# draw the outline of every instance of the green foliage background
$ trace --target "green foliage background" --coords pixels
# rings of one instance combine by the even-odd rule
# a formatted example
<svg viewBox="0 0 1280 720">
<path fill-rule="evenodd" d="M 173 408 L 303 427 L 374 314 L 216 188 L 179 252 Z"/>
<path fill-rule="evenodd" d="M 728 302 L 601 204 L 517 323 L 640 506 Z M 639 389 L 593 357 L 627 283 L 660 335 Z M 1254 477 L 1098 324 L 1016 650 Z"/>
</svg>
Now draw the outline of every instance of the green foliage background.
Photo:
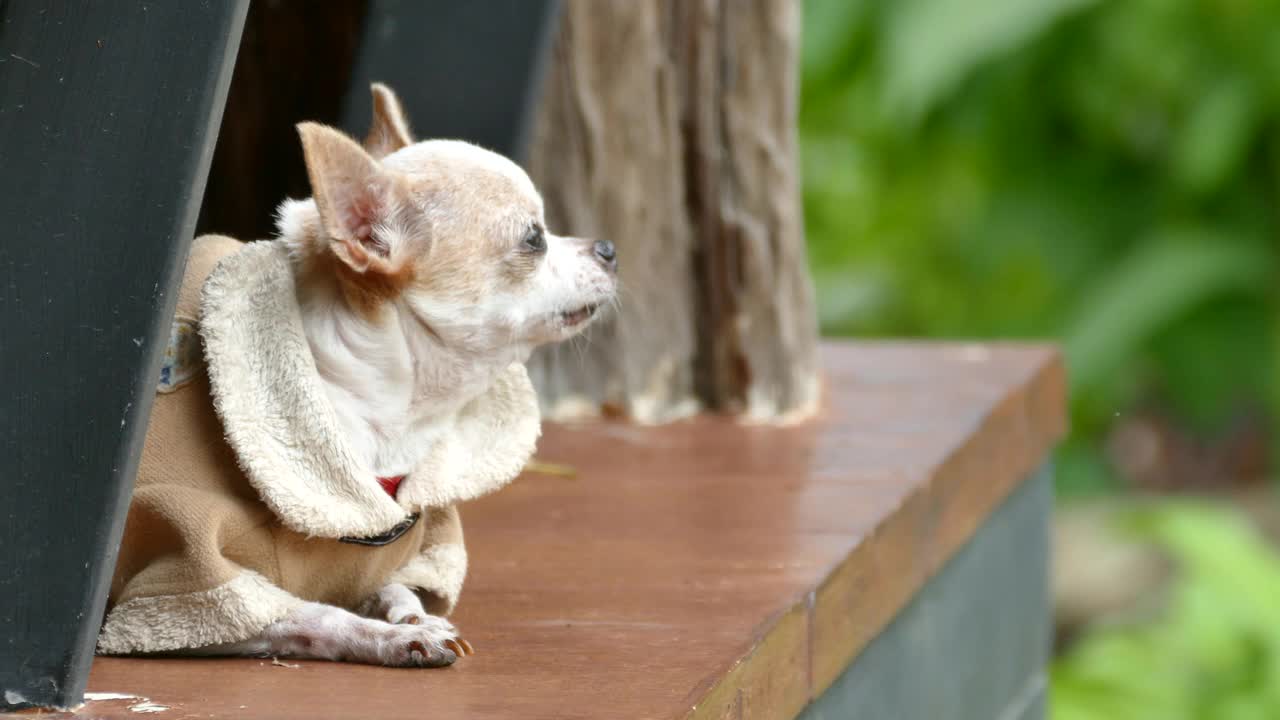
<svg viewBox="0 0 1280 720">
<path fill-rule="evenodd" d="M 1258 402 L 1269 418 L 1277 414 L 1276 207 L 1280 187 L 1280 2 L 1254 0 L 805 0 L 801 115 L 805 214 L 823 327 L 828 334 L 987 338 L 1062 338 L 1072 379 L 1073 435 L 1059 456 L 1060 488 L 1069 493 L 1111 487 L 1114 480 L 1099 446 L 1103 430 L 1142 399 L 1158 398 L 1181 422 L 1210 435 L 1239 409 Z"/>
<path fill-rule="evenodd" d="M 1053 664 L 1050 706 L 1055 720 L 1273 720 L 1280 716 L 1280 590 L 1280 562 L 1271 546 L 1237 513 L 1205 503 L 1174 501 L 1148 508 L 1119 513 L 1116 531 L 1164 548 L 1181 568 L 1181 578 L 1172 588 L 1165 611 L 1145 622 L 1093 630 Z"/>
<path fill-rule="evenodd" d="M 1115 419 L 1152 400 L 1179 423 L 1209 438 L 1241 409 L 1260 410 L 1272 428 L 1280 410 L 1277 357 L 1277 206 L 1280 190 L 1280 0 L 805 0 L 801 129 L 805 214 L 823 329 L 832 335 L 964 338 L 1057 338 L 1064 344 L 1071 378 L 1072 435 L 1058 456 L 1059 491 L 1069 496 L 1118 488 L 1102 444 Z M 1280 710 L 1280 560 L 1234 513 L 1202 504 L 1174 501 L 1149 511 L 1124 528 L 1165 549 L 1183 568 L 1165 613 L 1133 626 L 1095 629 L 1055 662 L 1051 698 L 1055 718 L 1278 718 Z"/>
</svg>

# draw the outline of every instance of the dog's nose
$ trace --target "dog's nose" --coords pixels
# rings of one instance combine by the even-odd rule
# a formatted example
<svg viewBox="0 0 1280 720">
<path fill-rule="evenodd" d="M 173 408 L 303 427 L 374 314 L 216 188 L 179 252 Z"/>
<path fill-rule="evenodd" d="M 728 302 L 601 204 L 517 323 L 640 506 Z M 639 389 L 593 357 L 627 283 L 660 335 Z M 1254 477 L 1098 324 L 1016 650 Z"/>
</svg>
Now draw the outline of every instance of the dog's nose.
<svg viewBox="0 0 1280 720">
<path fill-rule="evenodd" d="M 594 243 L 594 252 L 597 258 L 601 260 L 604 265 L 610 269 L 616 269 L 617 264 L 615 247 L 611 242 L 602 240 Z"/>
</svg>

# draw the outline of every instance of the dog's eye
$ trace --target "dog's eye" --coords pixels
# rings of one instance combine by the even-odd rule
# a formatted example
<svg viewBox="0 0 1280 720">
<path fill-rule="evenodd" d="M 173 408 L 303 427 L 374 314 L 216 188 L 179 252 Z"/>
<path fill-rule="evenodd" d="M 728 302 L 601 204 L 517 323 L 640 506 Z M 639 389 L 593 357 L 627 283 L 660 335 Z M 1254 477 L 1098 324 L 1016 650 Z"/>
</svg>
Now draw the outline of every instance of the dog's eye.
<svg viewBox="0 0 1280 720">
<path fill-rule="evenodd" d="M 541 252 L 546 250 L 546 243 L 543 229 L 539 226 L 535 225 L 529 229 L 524 239 L 523 244 L 526 249 L 536 252 Z"/>
</svg>

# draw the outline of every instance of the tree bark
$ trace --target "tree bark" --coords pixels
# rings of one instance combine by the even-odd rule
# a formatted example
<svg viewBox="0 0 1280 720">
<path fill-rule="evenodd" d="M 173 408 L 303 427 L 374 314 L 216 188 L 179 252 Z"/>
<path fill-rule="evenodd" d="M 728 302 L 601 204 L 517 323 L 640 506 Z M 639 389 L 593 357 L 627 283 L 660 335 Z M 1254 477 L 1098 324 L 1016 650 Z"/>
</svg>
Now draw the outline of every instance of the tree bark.
<svg viewBox="0 0 1280 720">
<path fill-rule="evenodd" d="M 545 195 L 549 222 L 557 232 L 610 239 L 618 246 L 622 292 L 618 311 L 595 327 L 588 338 L 538 352 L 529 366 L 550 419 L 621 413 L 642 422 L 666 422 L 708 408 L 771 422 L 805 415 L 815 407 L 818 394 L 815 311 L 805 252 L 798 181 L 796 129 L 799 19 L 798 0 L 648 0 L 570 0 L 565 2 L 530 152 L 530 173 Z"/>
</svg>

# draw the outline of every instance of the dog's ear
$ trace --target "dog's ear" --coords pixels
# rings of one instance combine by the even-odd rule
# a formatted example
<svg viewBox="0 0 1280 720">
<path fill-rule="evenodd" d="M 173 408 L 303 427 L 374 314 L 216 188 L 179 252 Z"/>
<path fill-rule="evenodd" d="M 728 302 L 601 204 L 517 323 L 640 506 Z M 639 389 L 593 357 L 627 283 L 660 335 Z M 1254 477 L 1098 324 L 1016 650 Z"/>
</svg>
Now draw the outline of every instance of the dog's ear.
<svg viewBox="0 0 1280 720">
<path fill-rule="evenodd" d="M 344 262 L 358 272 L 377 272 L 390 273 L 396 270 L 396 227 L 408 200 L 403 177 L 384 167 L 351 138 L 332 128 L 315 123 L 304 122 L 297 125 L 303 148 L 306 166 L 323 227 L 329 237 L 331 250 Z"/>
<path fill-rule="evenodd" d="M 414 142 L 408 123 L 398 98 L 390 88 L 380 83 L 372 83 L 371 90 L 373 104 L 372 121 L 363 146 L 374 158 L 381 158 Z"/>
</svg>

